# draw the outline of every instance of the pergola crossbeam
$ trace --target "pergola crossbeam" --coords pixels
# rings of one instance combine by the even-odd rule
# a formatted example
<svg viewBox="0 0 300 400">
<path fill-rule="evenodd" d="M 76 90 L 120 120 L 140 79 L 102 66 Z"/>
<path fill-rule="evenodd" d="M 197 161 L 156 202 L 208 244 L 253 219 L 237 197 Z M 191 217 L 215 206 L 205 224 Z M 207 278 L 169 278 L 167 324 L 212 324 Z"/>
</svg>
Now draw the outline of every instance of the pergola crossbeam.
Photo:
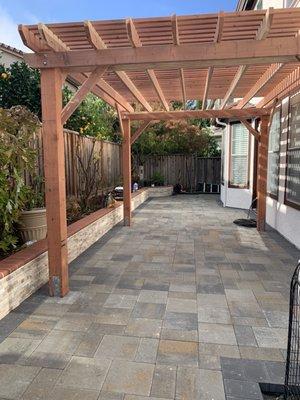
<svg viewBox="0 0 300 400">
<path fill-rule="evenodd" d="M 171 44 L 156 46 L 145 46 L 137 48 L 126 48 L 95 50 L 77 50 L 66 52 L 58 52 L 31 54 L 25 54 L 24 59 L 30 65 L 37 68 L 65 68 L 70 71 L 75 70 L 90 70 L 97 66 L 110 66 L 112 70 L 119 71 L 154 69 L 185 68 L 203 68 L 211 66 L 222 67 L 240 65 L 262 65 L 280 62 L 287 62 L 294 63 L 298 62 L 298 54 L 300 43 L 300 37 L 290 38 L 280 37 L 278 38 L 270 38 L 260 41 L 250 40 L 238 41 L 232 40 L 215 43 L 184 44 L 177 46 Z"/>
<path fill-rule="evenodd" d="M 148 121 L 169 120 L 177 120 L 191 118 L 202 118 L 206 119 L 213 118 L 231 118 L 246 119 L 258 117 L 270 114 L 270 109 L 262 108 L 256 108 L 252 108 L 244 109 L 223 109 L 191 110 L 170 111 L 168 112 L 163 111 L 149 112 L 145 112 L 123 113 L 123 117 L 128 118 L 133 121 L 138 120 Z"/>
</svg>

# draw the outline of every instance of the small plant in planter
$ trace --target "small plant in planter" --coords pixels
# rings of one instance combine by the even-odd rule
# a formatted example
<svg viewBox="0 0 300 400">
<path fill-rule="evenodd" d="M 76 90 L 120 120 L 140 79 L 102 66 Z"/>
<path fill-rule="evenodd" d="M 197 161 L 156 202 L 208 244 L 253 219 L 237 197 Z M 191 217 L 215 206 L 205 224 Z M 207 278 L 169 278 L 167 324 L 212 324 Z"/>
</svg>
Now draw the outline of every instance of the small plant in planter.
<svg viewBox="0 0 300 400">
<path fill-rule="evenodd" d="M 29 242 L 41 240 L 45 238 L 47 234 L 46 210 L 45 206 L 44 195 L 44 181 L 42 177 L 38 176 L 34 176 L 32 179 L 32 185 L 25 187 L 24 205 L 22 210 L 20 214 L 19 223 L 19 231 L 24 242 Z"/>
<path fill-rule="evenodd" d="M 159 172 L 154 172 L 150 180 L 150 183 L 155 185 L 156 186 L 163 186 L 164 184 L 164 179 L 163 175 Z"/>
</svg>

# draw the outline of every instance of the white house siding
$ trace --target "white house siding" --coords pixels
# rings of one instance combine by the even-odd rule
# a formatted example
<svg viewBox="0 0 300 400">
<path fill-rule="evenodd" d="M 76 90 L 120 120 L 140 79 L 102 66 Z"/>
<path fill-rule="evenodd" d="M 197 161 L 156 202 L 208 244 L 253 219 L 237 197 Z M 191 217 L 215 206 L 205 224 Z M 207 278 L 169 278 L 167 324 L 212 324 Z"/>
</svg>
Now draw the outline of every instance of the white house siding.
<svg viewBox="0 0 300 400">
<path fill-rule="evenodd" d="M 276 230 L 295 246 L 300 249 L 300 211 L 290 206 L 284 204 L 286 173 L 286 160 L 287 140 L 288 124 L 289 98 L 285 98 L 281 105 L 281 128 L 280 151 L 279 186 L 278 196 L 277 200 L 267 196 L 266 219 L 267 224 Z M 251 136 L 250 160 L 250 180 L 249 189 L 230 188 L 228 185 L 229 179 L 230 145 L 230 125 L 227 125 L 223 138 L 223 150 L 224 158 L 223 163 L 224 167 L 223 174 L 223 183 L 221 186 L 221 200 L 224 206 L 244 209 L 248 209 L 252 203 L 253 183 L 253 171 L 254 149 L 254 138 Z"/>
<path fill-rule="evenodd" d="M 19 62 L 23 60 L 22 56 L 21 55 L 17 55 L 10 52 L 4 50 L 0 50 L 0 63 L 4 65 L 6 68 L 10 66 L 11 64 L 15 62 Z"/>
<path fill-rule="evenodd" d="M 287 139 L 288 123 L 289 99 L 287 98 L 282 102 L 281 109 L 281 129 L 280 152 L 279 182 L 278 200 L 276 200 L 268 196 L 267 199 L 266 218 L 266 222 L 284 236 L 288 240 L 300 249 L 300 211 L 290 206 L 284 204 L 286 172 L 286 161 Z"/>
</svg>

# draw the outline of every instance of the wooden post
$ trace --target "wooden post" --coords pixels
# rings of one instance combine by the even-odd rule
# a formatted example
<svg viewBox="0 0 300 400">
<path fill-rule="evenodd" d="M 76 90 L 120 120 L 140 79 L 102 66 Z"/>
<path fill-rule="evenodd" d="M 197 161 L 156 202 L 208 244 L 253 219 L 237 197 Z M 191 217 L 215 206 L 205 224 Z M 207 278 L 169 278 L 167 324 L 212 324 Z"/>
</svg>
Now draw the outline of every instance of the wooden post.
<svg viewBox="0 0 300 400">
<path fill-rule="evenodd" d="M 42 105 L 43 139 L 46 205 L 47 217 L 47 235 L 48 249 L 49 271 L 49 289 L 50 295 L 54 296 L 58 291 L 62 298 L 68 293 L 69 289 L 67 251 L 67 233 L 66 210 L 65 166 L 64 145 L 63 128 L 61 120 L 62 102 L 62 75 L 60 70 L 55 68 L 41 71 L 41 95 Z"/>
<path fill-rule="evenodd" d="M 263 116 L 261 119 L 260 135 L 260 139 L 258 147 L 258 175 L 257 188 L 258 192 L 257 205 L 257 231 L 265 231 L 266 215 L 266 208 L 267 186 L 267 177 L 268 155 L 268 140 L 269 120 L 269 116 Z"/>
<path fill-rule="evenodd" d="M 130 119 L 122 119 L 123 131 L 122 155 L 123 171 L 123 199 L 124 221 L 124 226 L 131 226 L 131 146 Z"/>
</svg>

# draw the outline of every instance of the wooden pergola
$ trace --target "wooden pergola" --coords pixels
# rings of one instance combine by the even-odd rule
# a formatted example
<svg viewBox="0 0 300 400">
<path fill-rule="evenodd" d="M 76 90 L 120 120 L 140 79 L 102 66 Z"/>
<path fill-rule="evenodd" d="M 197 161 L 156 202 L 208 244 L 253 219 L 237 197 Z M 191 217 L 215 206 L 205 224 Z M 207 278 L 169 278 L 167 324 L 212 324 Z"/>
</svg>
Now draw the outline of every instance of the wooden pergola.
<svg viewBox="0 0 300 400">
<path fill-rule="evenodd" d="M 24 56 L 28 64 L 41 70 L 41 86 L 46 197 L 50 286 L 50 293 L 54 295 L 54 282 L 58 277 L 61 297 L 68 293 L 67 233 L 63 125 L 90 91 L 117 109 L 123 138 L 122 150 L 124 198 L 124 224 L 129 226 L 131 222 L 131 145 L 141 134 L 151 121 L 174 119 L 199 118 L 232 118 L 240 120 L 255 137 L 258 142 L 258 229 L 262 232 L 265 228 L 268 140 L 268 128 L 271 114 L 277 101 L 300 88 L 300 39 L 298 34 L 300 27 L 300 9 L 277 9 L 200 15 L 118 20 L 29 25 L 19 25 L 19 31 L 25 45 L 35 52 Z M 81 86 L 67 105 L 62 109 L 62 85 L 67 76 L 78 82 Z M 184 108 L 188 99 L 202 101 L 202 110 L 189 111 Z M 222 99 L 220 109 L 207 109 L 208 100 Z M 184 110 L 172 111 L 169 104 L 175 100 L 183 102 Z M 256 131 L 248 121 L 253 118 L 260 118 L 260 129 Z M 131 135 L 131 121 L 141 121 L 140 127 Z M 250 104 L 254 96 L 262 98 L 254 108 Z M 229 101 L 234 98 L 241 98 L 235 105 L 228 106 Z"/>
</svg>

